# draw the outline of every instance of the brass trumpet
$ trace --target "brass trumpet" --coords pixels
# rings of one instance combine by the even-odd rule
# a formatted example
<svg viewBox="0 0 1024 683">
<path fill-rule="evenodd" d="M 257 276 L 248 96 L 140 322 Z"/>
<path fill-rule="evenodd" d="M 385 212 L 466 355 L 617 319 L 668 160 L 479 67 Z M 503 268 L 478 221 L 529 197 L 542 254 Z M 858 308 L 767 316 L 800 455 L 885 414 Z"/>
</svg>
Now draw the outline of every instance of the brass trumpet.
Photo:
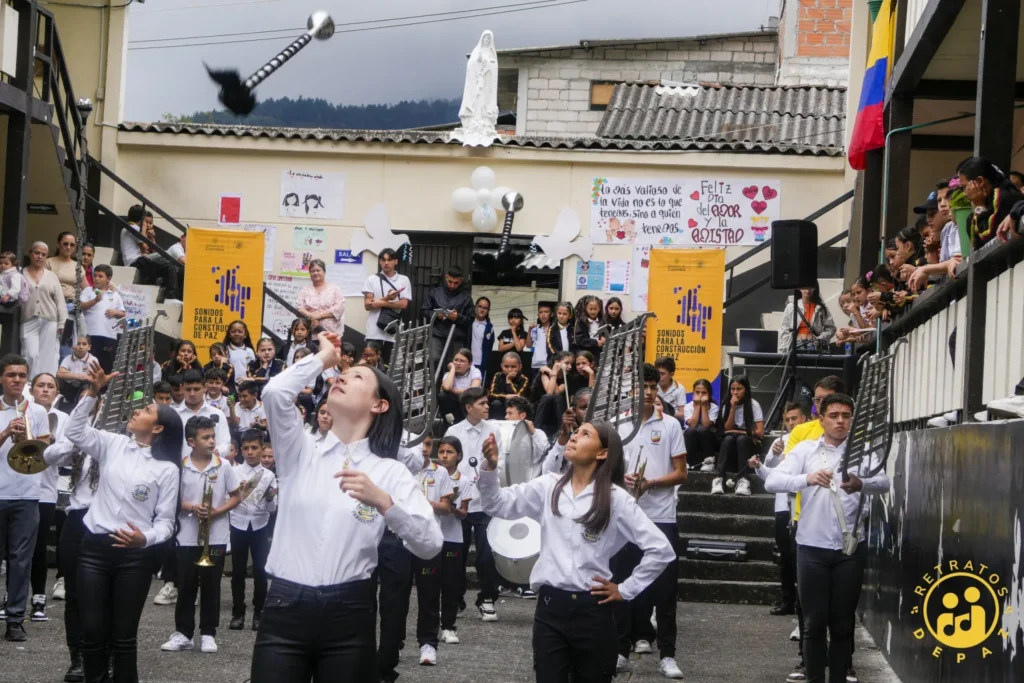
<svg viewBox="0 0 1024 683">
<path fill-rule="evenodd" d="M 27 401 L 19 403 L 16 407 L 16 418 L 24 419 L 25 429 L 23 436 L 17 440 L 10 450 L 7 457 L 9 467 L 20 474 L 29 475 L 37 474 L 48 468 L 42 454 L 49 445 L 49 443 L 40 439 L 33 439 Z M 51 435 L 55 428 L 56 415 L 49 415 Z"/>
<path fill-rule="evenodd" d="M 207 481 L 202 502 L 208 511 L 207 518 L 199 520 L 198 534 L 197 539 L 198 544 L 203 546 L 203 550 L 201 556 L 196 562 L 196 566 L 203 567 L 213 567 L 214 563 L 210 558 L 210 534 L 212 518 L 213 484 Z"/>
<path fill-rule="evenodd" d="M 646 457 L 641 460 L 642 446 L 637 455 L 637 459 L 633 473 L 635 480 L 633 485 L 630 489 L 631 495 L 638 500 L 643 494 L 642 486 L 647 464 Z"/>
</svg>

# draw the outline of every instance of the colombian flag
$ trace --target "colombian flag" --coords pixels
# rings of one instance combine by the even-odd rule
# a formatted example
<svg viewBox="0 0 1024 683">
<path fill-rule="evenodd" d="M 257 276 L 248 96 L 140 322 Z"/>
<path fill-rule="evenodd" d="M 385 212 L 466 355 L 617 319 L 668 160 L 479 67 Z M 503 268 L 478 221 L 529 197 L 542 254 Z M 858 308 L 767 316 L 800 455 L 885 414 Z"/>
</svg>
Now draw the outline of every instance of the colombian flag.
<svg viewBox="0 0 1024 683">
<path fill-rule="evenodd" d="M 871 46 L 864 75 L 861 97 L 852 135 L 849 143 L 848 158 L 851 167 L 858 170 L 865 169 L 865 152 L 882 147 L 885 143 L 885 127 L 883 115 L 886 85 L 892 70 L 894 49 L 895 25 L 895 0 L 884 0 L 873 23 Z"/>
</svg>

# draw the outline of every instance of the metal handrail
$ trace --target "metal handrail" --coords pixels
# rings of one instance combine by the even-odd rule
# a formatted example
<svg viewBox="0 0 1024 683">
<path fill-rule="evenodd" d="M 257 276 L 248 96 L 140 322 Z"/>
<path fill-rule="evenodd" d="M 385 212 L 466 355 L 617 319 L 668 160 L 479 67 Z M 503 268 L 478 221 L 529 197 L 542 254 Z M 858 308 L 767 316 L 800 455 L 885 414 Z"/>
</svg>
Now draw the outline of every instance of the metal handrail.
<svg viewBox="0 0 1024 683">
<path fill-rule="evenodd" d="M 180 230 L 183 235 L 187 232 L 187 227 L 175 219 L 168 213 L 156 205 L 108 168 L 98 160 L 91 156 L 88 156 L 89 162 L 94 165 L 97 169 L 106 175 L 122 188 L 138 200 L 142 205 L 151 209 L 168 222 Z"/>
</svg>

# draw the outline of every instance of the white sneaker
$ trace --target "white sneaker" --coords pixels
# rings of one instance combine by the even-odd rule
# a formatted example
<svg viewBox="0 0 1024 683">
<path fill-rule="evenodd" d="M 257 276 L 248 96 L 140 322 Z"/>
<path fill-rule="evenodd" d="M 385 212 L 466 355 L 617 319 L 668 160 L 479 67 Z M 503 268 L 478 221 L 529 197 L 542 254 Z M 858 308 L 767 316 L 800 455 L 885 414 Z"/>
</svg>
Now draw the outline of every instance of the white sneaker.
<svg viewBox="0 0 1024 683">
<path fill-rule="evenodd" d="M 178 597 L 178 591 L 173 583 L 165 583 L 155 597 L 153 603 L 157 605 L 175 605 Z"/>
<path fill-rule="evenodd" d="M 65 600 L 66 596 L 64 577 L 56 579 L 52 592 L 52 598 L 55 600 Z"/>
<path fill-rule="evenodd" d="M 950 423 L 946 421 L 943 417 L 935 417 L 928 420 L 926 424 L 930 427 L 940 428 L 944 428 L 950 426 Z"/>
<path fill-rule="evenodd" d="M 735 494 L 742 496 L 747 496 L 751 495 L 750 486 L 749 480 L 745 478 L 740 478 L 736 483 Z"/>
<path fill-rule="evenodd" d="M 434 666 L 437 662 L 437 653 L 435 648 L 428 644 L 426 644 L 420 647 L 420 654 L 419 665 Z"/>
<path fill-rule="evenodd" d="M 798 624 L 791 633 L 789 637 L 790 641 L 796 642 L 800 642 L 800 628 Z"/>
<path fill-rule="evenodd" d="M 716 477 L 713 481 L 711 489 L 711 494 L 724 494 L 723 483 L 723 479 L 720 477 Z"/>
<path fill-rule="evenodd" d="M 974 414 L 974 420 L 978 422 L 986 422 L 990 421 L 990 414 L 986 409 L 985 411 L 981 411 Z"/>
<path fill-rule="evenodd" d="M 209 635 L 201 635 L 201 652 L 206 653 L 215 653 L 219 650 L 214 637 Z"/>
<path fill-rule="evenodd" d="M 634 652 L 638 654 L 649 654 L 653 652 L 652 646 L 648 641 L 644 640 L 638 640 L 635 644 L 634 648 Z"/>
<path fill-rule="evenodd" d="M 666 657 L 661 659 L 659 667 L 660 673 L 666 678 L 682 680 L 683 678 L 683 674 L 673 657 Z"/>
<path fill-rule="evenodd" d="M 478 607 L 483 621 L 492 622 L 499 620 L 495 610 L 493 601 L 483 601 L 481 605 Z"/>
<path fill-rule="evenodd" d="M 1024 395 L 1016 396 L 1017 395 L 991 401 L 987 405 L 990 412 L 995 412 L 1024 417 Z"/>
<path fill-rule="evenodd" d="M 441 637 L 441 641 L 445 644 L 459 644 L 460 640 L 458 636 L 456 631 L 452 630 L 442 630 Z"/>
<path fill-rule="evenodd" d="M 168 641 L 161 646 L 161 651 L 189 651 L 194 649 L 194 644 L 193 640 L 186 637 L 181 632 L 174 632 Z"/>
<path fill-rule="evenodd" d="M 617 658 L 616 667 L 616 673 L 625 673 L 633 671 L 633 666 L 626 657 L 620 654 Z"/>
<path fill-rule="evenodd" d="M 656 611 L 652 611 L 651 619 L 650 620 L 652 627 L 656 632 L 657 630 L 657 622 Z"/>
<path fill-rule="evenodd" d="M 707 457 L 702 464 L 699 471 L 706 473 L 713 472 L 714 470 L 714 457 Z"/>
</svg>

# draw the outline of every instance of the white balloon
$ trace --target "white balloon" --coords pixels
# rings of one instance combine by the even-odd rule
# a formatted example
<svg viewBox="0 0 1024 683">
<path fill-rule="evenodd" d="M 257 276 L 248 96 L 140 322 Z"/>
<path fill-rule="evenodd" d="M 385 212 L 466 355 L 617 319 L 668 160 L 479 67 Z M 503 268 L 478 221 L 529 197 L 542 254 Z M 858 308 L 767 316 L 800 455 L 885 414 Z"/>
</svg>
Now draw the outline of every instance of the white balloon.
<svg viewBox="0 0 1024 683">
<path fill-rule="evenodd" d="M 491 203 L 491 198 L 494 190 L 484 189 L 479 189 L 477 192 L 477 200 L 478 204 L 483 205 L 487 205 Z"/>
<path fill-rule="evenodd" d="M 478 190 L 483 189 L 492 189 L 495 185 L 496 177 L 494 172 L 490 167 L 482 166 L 475 169 L 471 176 L 471 180 L 473 188 Z"/>
<path fill-rule="evenodd" d="M 511 188 L 502 186 L 501 187 L 497 187 L 490 191 L 490 195 L 487 203 L 496 210 L 504 210 L 502 203 L 502 199 L 504 195 L 512 191 Z"/>
<path fill-rule="evenodd" d="M 458 188 L 452 194 L 452 206 L 455 211 L 462 212 L 471 212 L 479 205 L 478 194 L 474 189 L 468 188 Z"/>
<path fill-rule="evenodd" d="M 486 205 L 477 206 L 473 211 L 472 216 L 472 223 L 475 229 L 479 231 L 489 231 L 494 229 L 497 224 L 497 214 L 492 208 Z"/>
</svg>

